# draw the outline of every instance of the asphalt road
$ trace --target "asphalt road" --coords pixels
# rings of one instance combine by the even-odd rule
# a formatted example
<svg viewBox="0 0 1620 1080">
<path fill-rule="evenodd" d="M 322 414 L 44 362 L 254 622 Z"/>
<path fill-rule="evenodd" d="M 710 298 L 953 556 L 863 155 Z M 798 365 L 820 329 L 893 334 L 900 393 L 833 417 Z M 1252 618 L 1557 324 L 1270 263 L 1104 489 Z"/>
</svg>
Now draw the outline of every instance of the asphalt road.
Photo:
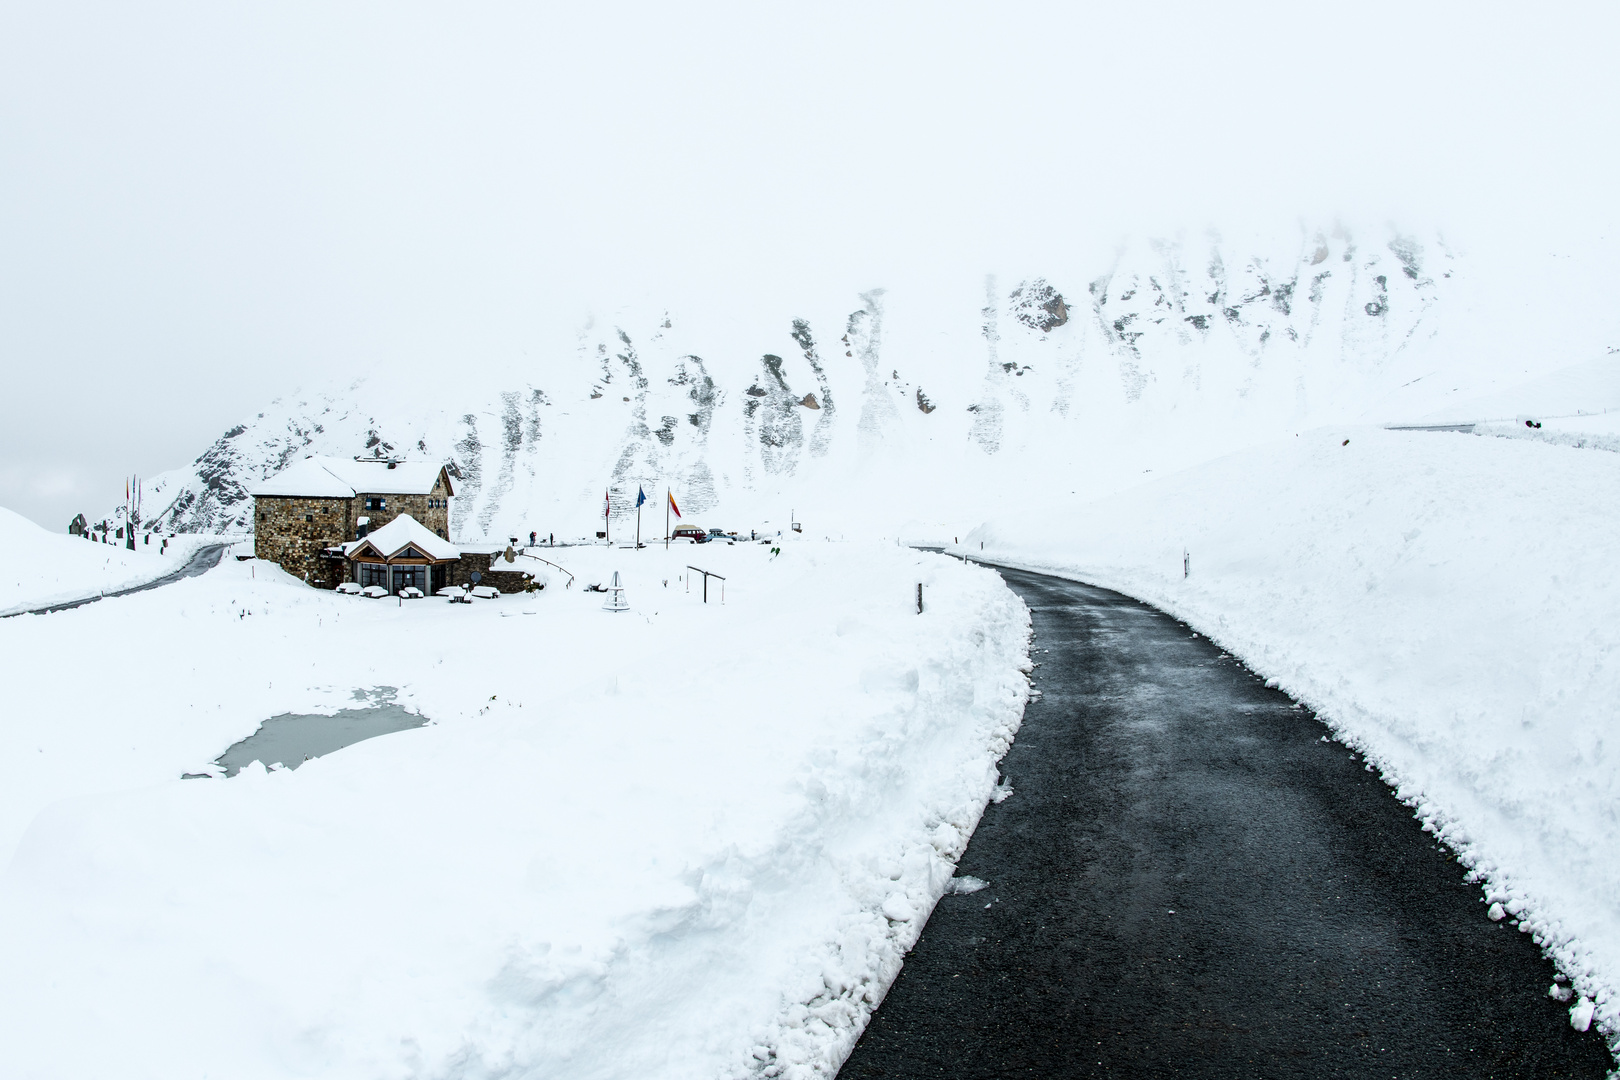
<svg viewBox="0 0 1620 1080">
<path fill-rule="evenodd" d="M 1033 610 L 1038 690 L 1002 769 L 1016 793 L 988 809 L 957 871 L 990 882 L 981 892 L 944 897 L 842 1072 L 840 1079 L 1055 1077 L 1365 1078 L 1604 1077 L 1612 1062 L 1599 1035 L 1572 1030 L 1566 1008 L 1546 997 L 1555 970 L 1511 923 L 1488 922 L 1480 893 L 1360 759 L 1326 736 L 1322 722 L 1171 617 L 1117 593 L 1037 575 L 1003 572 Z"/>
<path fill-rule="evenodd" d="M 201 547 L 179 568 L 158 578 L 140 585 L 28 610 L 9 612 L 1 618 L 25 614 L 43 614 L 72 609 L 107 598 L 129 595 L 168 585 L 185 578 L 197 576 L 217 566 L 227 545 L 220 544 Z"/>
</svg>

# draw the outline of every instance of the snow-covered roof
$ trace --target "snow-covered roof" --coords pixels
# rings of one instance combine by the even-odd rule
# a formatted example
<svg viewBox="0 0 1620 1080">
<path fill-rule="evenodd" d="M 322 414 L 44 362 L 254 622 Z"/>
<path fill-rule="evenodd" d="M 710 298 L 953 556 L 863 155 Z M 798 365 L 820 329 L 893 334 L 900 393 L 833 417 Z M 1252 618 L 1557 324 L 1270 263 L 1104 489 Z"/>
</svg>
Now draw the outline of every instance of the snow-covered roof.
<svg viewBox="0 0 1620 1080">
<path fill-rule="evenodd" d="M 432 490 L 445 468 L 442 464 L 429 461 L 402 461 L 391 464 L 381 461 L 363 461 L 310 455 L 262 482 L 250 492 L 256 496 L 292 496 L 345 498 L 363 494 L 426 494 Z M 448 494 L 454 495 L 447 473 L 444 478 Z"/>
<path fill-rule="evenodd" d="M 292 465 L 264 481 L 252 490 L 253 496 L 300 496 L 322 498 L 349 498 L 357 494 L 352 486 L 325 467 L 326 458 L 308 457 Z"/>
<path fill-rule="evenodd" d="M 461 553 L 458 547 L 429 530 L 409 514 L 402 514 L 363 538 L 343 544 L 344 555 L 351 558 L 363 547 L 372 547 L 386 558 L 393 558 L 407 547 L 414 547 L 427 557 L 437 560 L 458 560 Z"/>
</svg>

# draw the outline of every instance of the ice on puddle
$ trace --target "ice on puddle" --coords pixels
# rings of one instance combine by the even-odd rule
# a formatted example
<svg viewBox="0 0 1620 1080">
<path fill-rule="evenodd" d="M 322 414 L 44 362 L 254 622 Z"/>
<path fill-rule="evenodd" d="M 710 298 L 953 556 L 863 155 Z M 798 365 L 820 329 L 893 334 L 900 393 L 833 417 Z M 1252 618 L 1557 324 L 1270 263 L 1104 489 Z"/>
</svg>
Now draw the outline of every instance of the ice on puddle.
<svg viewBox="0 0 1620 1080">
<path fill-rule="evenodd" d="M 962 895 L 975 893 L 987 887 L 989 882 L 970 875 L 962 875 L 950 879 L 947 883 L 945 891 L 947 895 Z"/>
<path fill-rule="evenodd" d="M 1577 1032 L 1584 1032 L 1588 1030 L 1591 1024 L 1595 1009 L 1595 1004 L 1593 1000 L 1583 996 L 1570 1010 L 1570 1024 Z"/>
</svg>

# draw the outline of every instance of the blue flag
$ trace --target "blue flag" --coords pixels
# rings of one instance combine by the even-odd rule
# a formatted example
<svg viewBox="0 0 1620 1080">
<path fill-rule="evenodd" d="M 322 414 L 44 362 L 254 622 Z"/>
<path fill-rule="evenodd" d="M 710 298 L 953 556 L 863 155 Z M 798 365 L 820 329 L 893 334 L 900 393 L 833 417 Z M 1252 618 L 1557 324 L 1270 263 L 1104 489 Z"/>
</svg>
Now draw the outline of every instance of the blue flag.
<svg viewBox="0 0 1620 1080">
<path fill-rule="evenodd" d="M 636 505 L 638 509 L 645 503 L 646 497 L 643 489 L 638 484 L 638 499 Z"/>
</svg>

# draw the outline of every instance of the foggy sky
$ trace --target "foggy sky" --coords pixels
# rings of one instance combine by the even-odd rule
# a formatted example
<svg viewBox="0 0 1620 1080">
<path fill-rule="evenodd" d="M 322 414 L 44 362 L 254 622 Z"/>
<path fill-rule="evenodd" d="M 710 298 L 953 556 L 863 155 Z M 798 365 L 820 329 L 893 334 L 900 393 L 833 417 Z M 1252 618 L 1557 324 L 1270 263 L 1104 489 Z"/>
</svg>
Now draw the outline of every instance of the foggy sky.
<svg viewBox="0 0 1620 1080">
<path fill-rule="evenodd" d="M 5 2 L 0 23 L 0 503 L 58 530 L 76 510 L 99 515 L 121 495 L 122 476 L 182 466 L 239 417 L 306 381 L 399 371 L 401 378 L 539 362 L 587 310 L 630 301 L 790 317 L 797 297 L 979 277 L 993 264 L 1035 272 L 1108 252 L 1121 236 L 1212 226 L 1266 229 L 1345 218 L 1444 228 L 1473 254 L 1528 252 L 1604 266 L 1613 227 L 1618 99 L 1609 55 L 1620 20 L 1614 5 L 1214 4 L 765 5 L 127 4 Z M 1611 319 L 1611 272 L 1593 278 L 1571 318 Z"/>
</svg>

